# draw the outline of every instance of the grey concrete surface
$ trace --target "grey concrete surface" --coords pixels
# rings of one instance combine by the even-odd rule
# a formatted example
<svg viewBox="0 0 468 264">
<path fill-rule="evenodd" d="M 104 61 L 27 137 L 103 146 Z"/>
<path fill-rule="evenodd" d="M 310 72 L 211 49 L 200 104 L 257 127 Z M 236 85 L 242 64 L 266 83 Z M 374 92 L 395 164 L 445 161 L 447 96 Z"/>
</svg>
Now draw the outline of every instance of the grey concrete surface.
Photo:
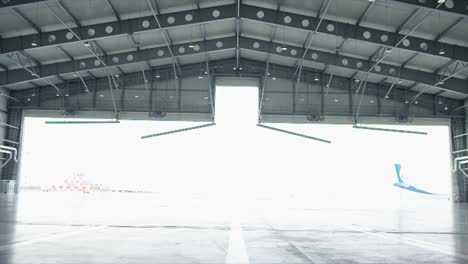
<svg viewBox="0 0 468 264">
<path fill-rule="evenodd" d="M 151 194 L 87 194 L 33 193 L 24 192 L 19 196 L 0 196 L 0 264 L 53 263 L 75 264 L 168 263 L 238 263 L 265 264 L 288 263 L 340 264 L 349 263 L 414 263 L 418 264 L 455 263 L 468 263 L 468 206 L 441 200 L 410 202 L 402 202 L 394 205 L 354 206 L 321 206 L 320 202 L 261 200 L 246 199 L 239 203 L 209 199 L 193 196 L 178 199 Z M 247 259 L 235 258 L 240 254 L 246 253 Z"/>
</svg>

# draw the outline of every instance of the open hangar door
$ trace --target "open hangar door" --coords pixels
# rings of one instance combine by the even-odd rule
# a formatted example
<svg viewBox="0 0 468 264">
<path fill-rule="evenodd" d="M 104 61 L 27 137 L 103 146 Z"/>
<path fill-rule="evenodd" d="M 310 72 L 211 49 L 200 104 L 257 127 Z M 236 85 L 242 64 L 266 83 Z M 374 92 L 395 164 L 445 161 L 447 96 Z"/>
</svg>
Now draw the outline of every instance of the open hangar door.
<svg viewBox="0 0 468 264">
<path fill-rule="evenodd" d="M 222 107 L 227 106 L 227 112 L 234 113 L 241 119 L 238 109 L 249 108 L 246 120 L 254 120 L 252 127 L 265 133 L 273 133 L 257 126 L 259 112 L 261 122 L 307 123 L 306 127 L 311 128 L 316 121 L 323 124 L 341 122 L 352 124 L 358 110 L 360 123 L 365 123 L 372 116 L 377 116 L 375 124 L 405 120 L 417 124 L 419 120 L 434 120 L 434 111 L 442 114 L 447 106 L 445 102 L 433 104 L 430 98 L 425 95 L 420 96 L 417 104 L 405 104 L 415 96 L 406 90 L 394 89 L 384 100 L 383 95 L 388 91 L 369 84 L 363 95 L 355 92 L 361 87 L 358 83 L 352 83 L 346 78 L 304 71 L 299 82 L 291 80 L 291 73 L 279 66 L 271 66 L 271 73 L 261 76 L 265 69 L 253 63 L 243 65 L 247 69 L 254 66 L 260 69 L 253 78 L 223 77 L 222 72 L 212 81 L 210 76 L 192 69 L 187 76 L 175 81 L 171 68 L 160 69 L 156 72 L 131 74 L 120 76 L 121 82 L 126 84 L 122 89 L 114 89 L 114 100 L 106 78 L 93 81 L 71 83 L 66 89 L 69 96 L 57 97 L 53 88 L 43 90 L 38 96 L 32 96 L 37 89 L 17 91 L 14 95 L 23 99 L 22 103 L 28 105 L 36 115 L 52 117 L 64 114 L 70 115 L 67 119 L 92 118 L 99 117 L 114 121 L 116 106 L 121 119 L 152 119 L 157 124 L 164 120 L 195 121 L 213 121 L 212 110 L 216 109 L 217 118 L 223 119 L 219 114 Z M 367 157 L 368 162 L 356 162 L 345 171 L 341 171 L 331 177 L 313 176 L 324 175 L 317 166 L 329 164 L 336 161 L 336 155 L 330 152 L 331 148 L 326 146 L 336 146 L 332 144 L 309 147 L 297 146 L 289 151 L 296 154 L 297 160 L 281 162 L 277 164 L 287 164 L 282 169 L 285 175 L 287 168 L 294 168 L 299 164 L 312 164 L 318 173 L 311 176 L 306 171 L 311 168 L 300 168 L 295 175 L 308 175 L 301 182 L 316 181 L 315 177 L 330 181 L 325 185 L 336 191 L 333 180 L 338 175 L 353 175 L 345 179 L 337 178 L 335 182 L 348 180 L 357 185 L 362 177 L 358 171 L 369 167 L 376 162 Z M 252 87 L 253 94 L 245 94 L 245 98 L 256 98 L 252 106 L 247 106 L 242 98 L 221 103 L 215 101 L 220 95 L 223 86 Z M 394 164 L 401 163 L 404 170 L 410 169 L 412 165 L 397 154 L 390 160 L 381 165 L 387 170 L 376 174 L 389 180 L 390 187 L 395 179 Z M 438 164 L 445 166 L 440 176 L 451 172 L 446 158 L 451 150 L 446 148 L 436 152 L 444 156 Z M 326 162 L 307 160 L 302 163 L 297 161 L 308 156 L 300 153 L 311 153 L 311 148 L 317 156 L 327 157 Z M 333 130 L 315 137 L 336 142 L 337 133 Z M 450 189 L 439 190 L 435 187 L 434 192 L 450 195 Z M 272 142 L 265 142 L 265 148 L 269 149 L 278 138 L 271 138 Z M 442 120 L 439 124 L 448 125 L 446 116 L 440 114 Z M 262 163 L 254 164 L 255 167 L 272 163 L 266 160 Z M 85 115 L 90 110 L 95 110 L 98 115 Z M 352 133 L 370 133 L 355 128 Z M 354 189 L 347 183 L 339 186 L 347 186 L 346 190 Z M 446 186 L 450 184 L 449 179 L 439 186 Z M 347 195 L 333 195 L 337 200 Z M 334 153 L 345 153 L 342 149 L 336 149 Z M 229 133 L 235 133 L 240 128 L 233 128 Z M 431 133 L 419 137 L 429 139 Z M 266 179 L 258 176 L 258 184 Z M 66 109 L 53 112 L 45 109 L 60 109 Z M 150 76 L 154 76 L 148 83 L 144 82 Z M 393 138 L 387 138 L 381 141 L 390 142 Z M 292 136 L 291 140 L 305 140 Z M 315 135 L 315 130 L 304 134 Z M 359 150 L 359 145 L 348 148 Z M 407 133 L 408 138 L 418 137 Z M 23 114 L 27 116 L 29 110 L 24 110 Z M 259 175 L 269 175 L 266 173 L 252 173 Z M 444 142 L 449 137 L 447 125 L 447 133 Z M 349 152 L 350 157 L 359 156 Z M 403 148 L 399 153 L 408 153 Z M 163 128 L 154 132 L 164 132 Z M 282 138 L 288 135 L 277 134 Z M 289 155 L 276 155 L 277 158 Z M 401 143 L 406 147 L 411 144 Z M 351 159 L 342 156 L 346 161 Z M 201 129 L 195 133 L 203 133 Z M 259 135 L 260 140 L 266 138 Z M 185 125 L 179 128 L 191 127 Z M 317 154 L 323 152 L 329 155 Z"/>
<path fill-rule="evenodd" d="M 79 119 L 53 117 L 53 112 L 25 112 L 23 128 L 23 140 L 20 174 L 20 198 L 18 219 L 25 221 L 54 221 L 87 224 L 98 222 L 102 224 L 149 223 L 155 212 L 161 213 L 161 210 L 148 210 L 148 208 L 169 207 L 168 218 L 179 208 L 191 207 L 200 202 L 196 196 L 212 189 L 208 188 L 210 182 L 217 181 L 210 173 L 205 173 L 206 167 L 210 162 L 210 154 L 206 145 L 214 133 L 209 127 L 203 130 L 157 137 L 153 135 L 194 127 L 201 125 L 210 124 L 211 115 L 197 114 L 183 116 L 191 121 L 180 121 L 180 117 L 167 114 L 164 121 L 147 120 L 141 115 L 124 115 L 118 123 L 111 122 L 102 114 L 82 114 Z M 130 120 L 125 120 L 130 116 L 134 117 Z"/>
<path fill-rule="evenodd" d="M 201 130 L 179 135 L 189 144 L 194 135 L 202 136 L 210 132 L 212 139 L 219 137 L 223 139 L 217 144 L 226 144 L 225 138 L 234 137 L 248 143 L 252 151 L 248 153 L 234 145 L 218 146 L 217 151 L 223 153 L 232 149 L 238 150 L 234 156 L 225 154 L 225 160 L 232 160 L 250 170 L 248 173 L 235 170 L 237 174 L 219 171 L 218 178 L 242 178 L 250 184 L 244 184 L 243 190 L 249 190 L 249 197 L 254 199 L 260 197 L 271 199 L 297 198 L 306 201 L 314 200 L 324 204 L 342 202 L 345 197 L 359 198 L 353 205 L 367 201 L 374 196 L 390 203 L 410 198 L 425 198 L 430 197 L 408 192 L 392 185 L 398 181 L 395 164 L 401 164 L 401 173 L 412 183 L 422 189 L 451 198 L 452 194 L 450 167 L 449 124 L 448 119 L 411 119 L 413 126 L 397 124 L 395 117 L 389 117 L 398 109 L 404 109 L 405 105 L 393 103 L 390 107 L 377 109 L 377 98 L 370 93 L 363 97 L 361 124 L 374 125 L 392 125 L 386 128 L 401 130 L 430 131 L 425 135 L 356 129 L 352 127 L 354 116 L 350 115 L 349 93 L 330 87 L 323 94 L 318 85 L 302 83 L 296 86 L 289 80 L 275 76 L 265 79 L 263 94 L 260 78 L 216 77 L 216 126 L 208 131 Z M 140 141 L 137 133 L 151 135 L 152 125 L 159 132 L 170 131 L 193 127 L 192 123 L 159 122 L 180 120 L 198 121 L 202 125 L 212 119 L 211 113 L 189 114 L 168 113 L 159 120 L 151 119 L 150 123 L 141 126 L 144 132 L 130 132 L 129 124 L 124 130 Z M 138 153 L 143 149 L 143 153 L 156 152 L 136 141 L 137 148 L 124 150 L 114 158 L 105 158 L 107 165 L 96 156 L 91 159 L 103 168 L 98 174 L 111 175 L 123 170 L 130 175 L 135 168 L 152 161 L 143 162 L 142 157 L 150 156 L 154 158 L 154 154 L 144 154 L 133 159 L 133 166 L 124 157 L 130 153 Z M 111 149 L 117 154 L 126 134 L 111 138 L 124 124 L 114 124 L 112 129 L 98 137 L 83 133 L 80 137 L 94 140 L 82 144 L 102 149 Z M 159 153 L 182 153 L 188 149 L 213 149 L 211 141 L 202 146 L 192 148 L 180 143 L 169 143 L 171 136 L 155 142 L 164 143 L 165 149 L 156 144 Z M 60 142 L 60 135 L 68 135 L 76 128 L 67 124 L 55 125 L 48 124 L 48 136 L 54 131 L 67 130 L 42 143 Z M 64 148 L 54 152 L 59 154 L 79 148 L 79 143 L 66 146 L 77 135 L 63 138 L 58 146 Z M 25 111 L 25 117 L 59 117 L 63 112 L 51 111 Z M 123 113 L 119 114 L 122 120 L 149 120 L 148 113 Z M 141 174 L 141 178 L 123 180 L 118 189 L 126 190 L 124 182 L 148 186 L 143 179 L 153 177 L 148 174 Z M 95 114 L 82 112 L 76 120 L 97 117 L 113 120 L 113 112 Z M 36 163 L 37 167 L 29 170 L 22 169 L 23 179 L 22 184 L 31 184 L 31 178 L 25 175 L 37 173 L 44 161 Z M 52 189 L 78 188 L 63 181 L 40 188 Z M 183 156 L 176 159 L 161 155 L 158 160 L 162 163 L 170 163 L 176 169 L 176 161 L 184 161 Z M 275 131 L 258 127 L 258 105 L 262 103 L 261 124 L 282 130 Z M 81 163 L 80 167 L 86 167 L 87 154 L 82 157 L 67 158 L 70 163 Z M 378 111 L 388 113 L 388 117 L 369 118 Z M 223 191 L 225 187 L 214 186 L 210 191 L 215 194 Z M 297 135 L 307 135 L 330 142 L 315 141 Z M 191 173 L 172 170 L 171 175 L 188 175 Z M 218 160 L 212 162 L 229 166 L 235 165 Z M 203 160 L 189 163 L 198 168 Z M 196 155 L 194 151 L 191 155 L 185 155 L 187 161 Z M 67 180 L 76 180 L 70 171 Z M 352 100 L 359 101 L 359 95 L 353 95 Z M 105 137 L 108 142 L 99 148 Z M 203 95 L 201 102 L 209 101 Z M 430 149 L 424 148 L 429 144 L 434 145 Z M 207 174 L 200 171 L 192 175 Z M 425 113 L 422 106 L 417 111 Z M 194 91 L 188 91 L 186 99 Z M 191 182 L 182 177 L 180 181 Z M 231 182 L 239 186 L 240 181 Z M 201 79 L 193 78 L 190 83 Z M 98 129 L 93 125 L 90 131 Z M 44 135 L 37 135 L 39 141 Z M 280 133 L 288 131 L 294 134 Z M 160 169 L 166 165 L 157 165 Z M 85 124 L 80 129 L 87 129 Z M 372 199 L 375 203 L 380 199 Z"/>
<path fill-rule="evenodd" d="M 20 103 L 12 102 L 11 109 L 21 113 L 20 108 L 45 110 L 58 109 L 73 114 L 77 109 L 80 114 L 93 110 L 108 114 L 104 118 L 113 119 L 116 111 L 120 114 L 119 118 L 140 119 L 167 120 L 168 116 L 177 116 L 179 120 L 193 121 L 191 115 L 205 115 L 209 121 L 213 121 L 212 111 L 222 106 L 214 103 L 219 92 L 212 77 L 216 78 L 217 86 L 235 84 L 239 86 L 245 85 L 249 86 L 254 85 L 261 88 L 255 96 L 262 106 L 260 111 L 252 111 L 253 115 L 261 113 L 261 122 L 269 122 L 268 118 L 286 117 L 280 122 L 295 123 L 299 120 L 309 123 L 319 122 L 324 123 L 331 122 L 337 118 L 352 123 L 359 112 L 358 122 L 365 123 L 369 117 L 377 117 L 376 125 L 386 118 L 391 122 L 395 120 L 416 124 L 417 119 L 445 119 L 451 118 L 446 109 L 454 109 L 459 106 L 447 98 L 434 101 L 437 97 L 425 94 L 419 96 L 417 102 L 411 102 L 418 95 L 416 92 L 398 88 L 392 90 L 369 83 L 366 89 L 361 89 L 361 83 L 346 78 L 304 70 L 300 81 L 292 80 L 291 68 L 271 64 L 269 75 L 262 76 L 265 72 L 264 64 L 246 60 L 244 65 L 244 71 L 251 71 L 254 78 L 230 78 L 222 76 L 233 76 L 227 71 L 232 71 L 232 66 L 223 62 L 214 63 L 213 76 L 207 75 L 194 66 L 188 67 L 186 76 L 175 81 L 172 67 L 162 68 L 156 71 L 120 75 L 121 83 L 125 83 L 125 87 L 121 89 L 114 88 L 114 100 L 106 77 L 85 81 L 86 86 L 79 80 L 66 86 L 68 96 L 56 97 L 56 91 L 52 87 L 41 89 L 30 89 L 14 92 L 15 96 L 22 99 Z M 454 196 L 463 197 L 462 184 L 464 177 L 453 180 L 454 188 Z M 14 178 L 18 171 L 7 169 L 7 174 Z M 410 168 L 406 163 L 402 168 Z M 461 145 L 453 150 L 462 148 Z M 130 113 L 125 117 L 126 112 Z"/>
<path fill-rule="evenodd" d="M 246 89 L 244 98 L 259 97 L 250 109 L 258 109 L 262 105 L 260 120 L 256 119 L 257 115 L 244 118 L 249 125 L 233 127 L 232 129 L 242 131 L 249 129 L 249 137 L 254 138 L 251 147 L 258 148 L 260 153 L 250 158 L 256 161 L 254 167 L 259 170 L 249 174 L 248 181 L 254 195 L 285 201 L 291 198 L 305 206 L 342 206 L 347 203 L 349 207 L 370 206 L 398 206 L 406 202 L 426 200 L 455 200 L 458 195 L 458 186 L 452 180 L 451 165 L 450 118 L 427 118 L 433 114 L 432 102 L 428 102 L 424 96 L 420 98 L 418 104 L 411 108 L 404 102 L 413 98 L 413 94 L 395 92 L 391 94 L 392 99 L 386 100 L 378 97 L 379 91 L 369 88 L 362 97 L 358 127 L 354 127 L 355 112 L 357 111 L 360 94 L 352 93 L 340 87 L 342 79 L 331 80 L 315 73 L 308 74 L 309 81 L 297 83 L 285 78 L 281 78 L 281 72 L 273 71 L 264 78 L 255 79 L 241 78 L 218 78 L 216 84 L 217 97 L 223 89 L 233 93 L 236 88 L 242 93 L 239 84 L 254 85 L 261 89 Z M 247 100 L 243 99 L 241 106 L 231 116 L 241 116 L 241 109 L 248 107 Z M 415 187 L 414 191 L 396 186 L 401 181 L 406 185 Z M 235 96 L 231 95 L 232 104 L 239 104 Z M 441 104 L 437 107 L 443 111 L 445 107 Z M 331 84 L 321 86 L 322 82 Z M 417 189 L 424 192 L 413 192 Z M 223 100 L 223 105 L 229 103 Z"/>
<path fill-rule="evenodd" d="M 184 78 L 175 79 L 172 68 L 159 68 L 158 71 L 120 75 L 117 79 L 120 86 L 109 85 L 108 78 L 71 82 L 67 85 L 66 94 L 58 96 L 55 88 L 18 91 L 15 95 L 22 100 L 11 106 L 10 116 L 15 113 L 16 126 L 20 127 L 12 137 L 21 142 L 21 161 L 8 171 L 9 177 L 18 179 L 21 187 L 18 220 L 57 221 L 91 223 L 97 221 L 103 223 L 117 222 L 124 223 L 135 217 L 124 213 L 124 208 L 129 212 L 145 206 L 135 207 L 121 196 L 141 197 L 149 193 L 164 191 L 164 195 L 171 196 L 170 189 L 174 190 L 177 176 L 184 184 L 171 194 L 175 196 L 186 191 L 191 194 L 189 181 L 196 181 L 194 174 L 200 174 L 201 164 L 209 162 L 210 156 L 197 155 L 197 151 L 205 147 L 196 141 L 197 133 L 189 133 L 174 141 L 169 137 L 157 138 L 160 133 L 174 134 L 198 126 L 210 126 L 213 121 L 211 91 L 209 77 L 203 74 L 186 72 Z M 114 202 L 107 203 L 111 198 L 100 199 L 92 196 L 117 197 Z M 182 168 L 175 163 L 185 159 L 187 166 Z M 145 222 L 150 216 L 142 214 L 140 221 Z M 90 207 L 91 200 L 104 202 Z M 84 210 L 75 210 L 77 205 Z M 121 218 L 112 215 L 126 216 Z"/>
<path fill-rule="evenodd" d="M 263 85 L 260 89 L 260 97 L 261 113 L 259 122 L 278 137 L 295 137 L 291 141 L 300 141 L 301 145 L 282 151 L 282 157 L 296 157 L 287 164 L 294 173 L 287 173 L 289 180 L 304 188 L 290 195 L 309 195 L 314 192 L 318 201 L 334 201 L 341 205 L 348 202 L 354 206 L 365 205 L 373 202 L 377 207 L 386 204 L 391 206 L 414 200 L 458 200 L 463 190 L 459 189 L 458 179 L 452 172 L 451 119 L 443 117 L 434 118 L 434 111 L 444 111 L 448 107 L 442 102 L 434 104 L 433 99 L 420 95 L 414 104 L 414 95 L 399 91 L 390 92 L 374 86 L 366 87 L 364 93 L 362 83 L 352 83 L 336 77 L 314 73 L 304 74 L 303 79 L 292 81 L 273 70 L 265 76 Z M 316 142 L 310 145 L 306 141 Z"/>
</svg>

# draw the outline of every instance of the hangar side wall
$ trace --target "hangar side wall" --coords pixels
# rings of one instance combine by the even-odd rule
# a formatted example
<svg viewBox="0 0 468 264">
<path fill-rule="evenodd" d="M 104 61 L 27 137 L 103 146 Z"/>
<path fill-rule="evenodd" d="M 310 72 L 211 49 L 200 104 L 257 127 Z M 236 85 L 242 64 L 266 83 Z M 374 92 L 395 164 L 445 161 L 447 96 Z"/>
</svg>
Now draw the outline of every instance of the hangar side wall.
<svg viewBox="0 0 468 264">
<path fill-rule="evenodd" d="M 338 79 L 330 81 L 330 85 L 326 85 L 329 80 L 324 80 L 320 79 L 316 81 L 302 82 L 293 81 L 290 79 L 266 77 L 264 81 L 264 98 L 261 111 L 265 114 L 276 115 L 285 115 L 289 114 L 298 115 L 310 114 L 316 116 L 354 116 L 359 110 L 359 116 L 394 117 L 404 116 L 407 117 L 448 117 L 448 112 L 443 101 L 435 102 L 435 97 L 424 95 L 419 96 L 416 103 L 411 103 L 413 96 L 404 91 L 394 90 L 390 92 L 387 100 L 385 96 L 388 92 L 388 88 L 384 87 L 366 87 L 357 83 Z"/>
<path fill-rule="evenodd" d="M 18 162 L 11 161 L 3 168 L 2 173 L 2 179 L 11 180 L 18 180 L 19 170 L 19 166 L 21 154 L 21 139 L 22 121 L 23 109 L 8 109 L 8 115 L 7 122 L 9 126 L 6 129 L 5 139 L 6 139 L 10 142 L 18 142 L 16 143 L 7 143 L 11 146 L 17 148 L 18 152 L 18 158 L 19 158 Z M 40 131 L 37 132 L 40 133 Z"/>
<path fill-rule="evenodd" d="M 452 180 L 453 200 L 456 202 L 468 202 L 468 179 L 458 170 L 454 170 L 457 168 L 452 168 Z M 451 121 L 452 150 L 454 151 L 466 149 L 467 147 L 467 142 L 466 137 L 456 137 L 457 135 L 461 135 L 467 132 L 467 128 L 466 127 L 465 118 L 453 118 Z M 460 157 L 466 156 L 468 153 L 457 153 L 452 155 L 453 160 Z"/>
<path fill-rule="evenodd" d="M 7 97 L 3 96 L 0 96 L 0 123 L 5 125 L 8 121 L 8 113 L 7 109 L 8 105 L 8 101 Z M 7 127 L 4 125 L 0 125 L 0 138 L 3 142 L 0 144 L 5 144 L 4 140 L 6 135 Z M 1 93 L 7 95 L 10 93 L 5 89 L 1 87 L 0 92 Z M 2 166 L 4 161 L 3 158 L 6 158 L 6 154 L 2 154 L 2 160 L 0 160 L 0 163 Z M 0 170 L 0 179 L 3 179 L 3 174 Z"/>
</svg>

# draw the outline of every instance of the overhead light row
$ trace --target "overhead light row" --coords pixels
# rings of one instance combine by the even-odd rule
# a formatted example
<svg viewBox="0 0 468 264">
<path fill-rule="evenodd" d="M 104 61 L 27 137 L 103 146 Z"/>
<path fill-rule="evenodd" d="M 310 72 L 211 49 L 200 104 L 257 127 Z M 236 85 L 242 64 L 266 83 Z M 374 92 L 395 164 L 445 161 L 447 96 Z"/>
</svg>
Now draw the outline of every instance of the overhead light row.
<svg viewBox="0 0 468 264">
<path fill-rule="evenodd" d="M 320 78 L 318 73 L 317 72 L 314 76 L 314 81 L 320 81 Z M 267 72 L 267 76 L 271 76 L 272 81 L 273 80 L 275 80 L 278 78 L 274 75 L 272 76 L 270 72 Z M 326 86 L 329 87 L 328 83 Z"/>
</svg>

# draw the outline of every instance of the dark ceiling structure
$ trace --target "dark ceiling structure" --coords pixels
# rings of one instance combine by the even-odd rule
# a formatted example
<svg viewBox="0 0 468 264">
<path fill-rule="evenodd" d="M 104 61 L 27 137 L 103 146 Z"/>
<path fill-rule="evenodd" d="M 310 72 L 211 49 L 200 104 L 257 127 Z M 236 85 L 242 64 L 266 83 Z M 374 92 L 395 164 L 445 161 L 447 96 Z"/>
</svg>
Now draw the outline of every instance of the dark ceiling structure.
<svg viewBox="0 0 468 264">
<path fill-rule="evenodd" d="M 322 73 L 387 86 L 392 89 L 397 88 L 459 100 L 465 99 L 468 95 L 468 72 L 465 66 L 468 62 L 467 9 L 463 1 L 392 1 L 345 0 L 283 1 L 157 1 L 95 0 L 77 1 L 63 0 L 25 1 L 5 0 L 0 3 L 0 33 L 1 37 L 0 74 L 0 85 L 12 91 L 53 85 L 57 90 L 61 84 L 78 79 L 101 78 L 110 73 L 115 76 L 149 70 L 159 65 L 174 64 L 179 72 L 183 65 L 231 58 L 235 60 L 234 69 L 240 69 L 244 58 L 295 68 L 295 74 L 303 67 Z"/>
</svg>

